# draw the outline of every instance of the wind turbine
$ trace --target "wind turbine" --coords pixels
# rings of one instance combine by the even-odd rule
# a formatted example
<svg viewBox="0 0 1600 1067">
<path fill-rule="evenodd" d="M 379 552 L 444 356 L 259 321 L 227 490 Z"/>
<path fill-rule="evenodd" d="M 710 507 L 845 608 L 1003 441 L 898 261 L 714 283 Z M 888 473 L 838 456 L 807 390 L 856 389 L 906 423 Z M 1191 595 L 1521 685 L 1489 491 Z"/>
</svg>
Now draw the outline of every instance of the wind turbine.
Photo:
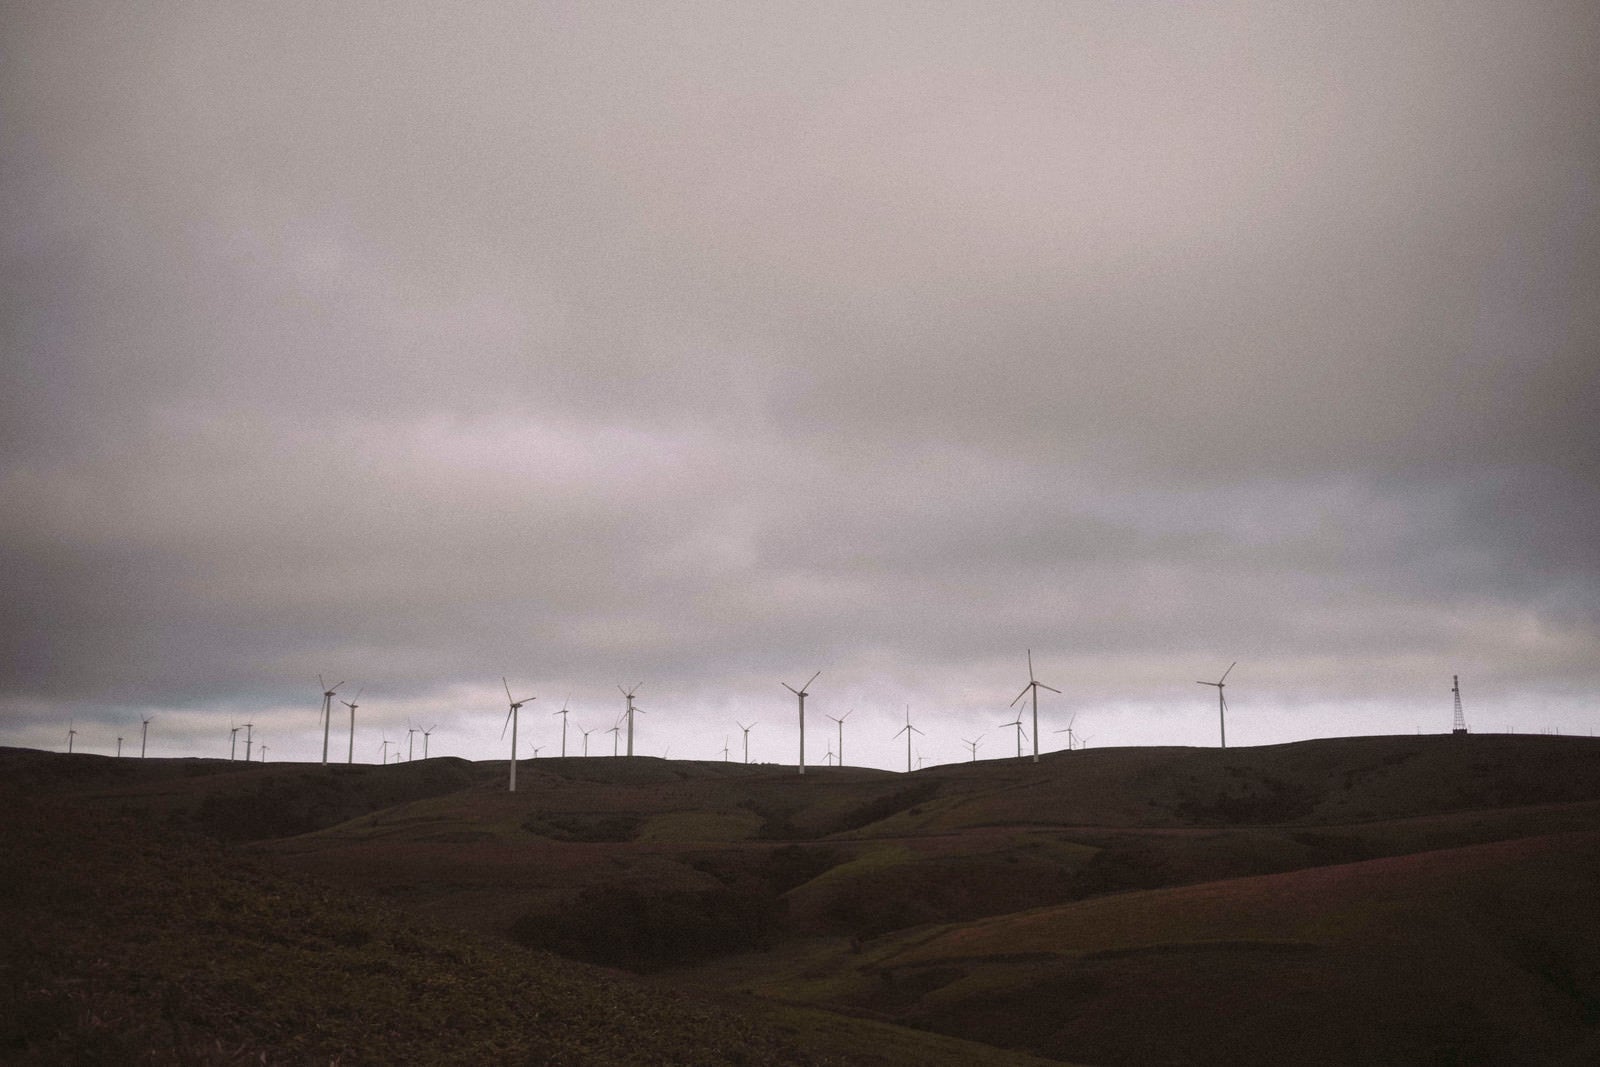
<svg viewBox="0 0 1600 1067">
<path fill-rule="evenodd" d="M 117 746 L 116 755 L 119 759 L 121 756 L 123 737 L 119 735 L 116 739 Z"/>
<path fill-rule="evenodd" d="M 1015 707 L 1018 702 L 1032 690 L 1033 736 L 1033 762 L 1039 762 L 1037 713 L 1038 689 L 1042 687 L 1060 695 L 1060 691 L 1038 681 L 1034 678 L 1031 660 L 1031 649 L 1027 651 L 1030 681 L 1012 702 L 1010 706 Z"/>
<path fill-rule="evenodd" d="M 749 764 L 748 751 L 748 736 L 749 732 L 757 723 L 752 723 L 748 727 L 736 721 L 736 725 L 740 727 L 743 732 L 744 738 L 744 763 Z"/>
<path fill-rule="evenodd" d="M 724 762 L 728 762 L 728 756 L 730 751 L 729 740 L 729 735 L 725 735 L 725 743 L 722 752 L 724 758 Z"/>
<path fill-rule="evenodd" d="M 269 748 L 264 742 L 261 746 L 261 757 L 260 762 L 265 763 L 268 749 Z"/>
<path fill-rule="evenodd" d="M 239 726 L 230 726 L 230 761 L 234 760 L 236 755 L 237 733 L 240 728 Z"/>
<path fill-rule="evenodd" d="M 408 717 L 408 740 L 406 762 L 412 762 L 414 751 L 414 737 L 420 730 L 412 724 L 411 720 Z"/>
<path fill-rule="evenodd" d="M 983 734 L 977 739 L 968 740 L 963 738 L 963 743 L 968 747 L 971 752 L 971 762 L 975 762 L 976 756 L 976 749 L 981 741 Z"/>
<path fill-rule="evenodd" d="M 618 723 L 605 732 L 613 733 L 614 743 L 613 757 L 618 757 L 618 748 L 620 732 L 622 728 L 620 718 Z"/>
<path fill-rule="evenodd" d="M 832 766 L 835 757 L 830 744 L 826 753 L 825 758 L 828 766 Z"/>
<path fill-rule="evenodd" d="M 332 687 L 327 687 L 324 678 L 319 674 L 319 683 L 324 685 L 323 701 L 321 719 L 324 726 L 324 741 L 321 761 L 325 766 L 328 762 L 329 732 L 331 721 L 331 705 L 332 699 L 338 688 L 345 683 L 341 681 Z"/>
<path fill-rule="evenodd" d="M 253 723 L 248 723 L 244 725 L 247 733 L 246 746 L 246 762 L 250 762 L 253 739 Z"/>
<path fill-rule="evenodd" d="M 1016 730 L 1016 743 L 1017 749 L 1016 754 L 1019 759 L 1022 757 L 1022 743 L 1026 733 L 1022 726 L 1020 711 L 1018 717 L 1014 720 L 999 725 L 1003 727 L 1014 727 Z"/>
<path fill-rule="evenodd" d="M 69 746 L 68 751 L 70 755 L 73 751 L 75 738 L 77 732 L 73 724 L 72 720 L 69 720 L 69 727 L 68 736 Z"/>
<path fill-rule="evenodd" d="M 1225 718 L 1226 705 L 1224 691 L 1225 679 L 1238 661 L 1234 661 L 1217 682 L 1209 682 L 1201 681 L 1196 684 L 1215 686 L 1218 690 L 1219 702 L 1219 721 L 1221 748 L 1226 748 Z"/>
<path fill-rule="evenodd" d="M 578 728 L 582 734 L 583 754 L 584 758 L 588 756 L 588 738 L 591 733 L 596 732 L 597 728 L 593 729 L 584 729 L 579 723 Z"/>
<path fill-rule="evenodd" d="M 148 727 L 154 716 L 149 717 L 142 717 L 141 758 L 145 758 L 148 731 Z"/>
<path fill-rule="evenodd" d="M 634 712 L 642 709 L 636 708 L 633 701 L 637 689 L 641 683 L 637 683 L 630 689 L 624 689 L 619 684 L 618 689 L 623 692 L 627 702 L 626 712 L 627 734 L 627 756 L 632 757 L 634 753 Z"/>
<path fill-rule="evenodd" d="M 804 726 L 804 706 L 809 685 L 820 675 L 820 669 L 805 683 L 798 690 L 784 682 L 783 686 L 797 695 L 799 706 L 799 753 L 798 774 L 803 775 L 805 771 Z"/>
<path fill-rule="evenodd" d="M 381 760 L 383 765 L 387 765 L 388 761 L 388 747 L 393 743 L 388 741 L 385 731 L 380 746 L 382 754 Z"/>
<path fill-rule="evenodd" d="M 543 746 L 534 746 L 532 750 L 532 759 L 536 760 Z"/>
<path fill-rule="evenodd" d="M 1069 720 L 1069 724 L 1067 728 L 1053 731 L 1055 733 L 1068 733 L 1069 752 L 1075 749 L 1075 735 L 1073 730 L 1073 726 L 1076 716 L 1074 713 Z"/>
<path fill-rule="evenodd" d="M 501 740 L 505 737 L 506 726 L 509 725 L 511 730 L 511 755 L 509 773 L 509 784 L 508 791 L 516 792 L 517 746 L 517 725 L 518 713 L 523 704 L 537 698 L 531 696 L 519 701 L 512 697 L 508 682 L 503 675 L 503 682 L 509 702 L 509 708 L 506 723 L 502 729 Z"/>
<path fill-rule="evenodd" d="M 841 717 L 827 716 L 838 724 L 838 765 L 842 767 L 843 763 L 842 729 L 844 720 L 854 711 L 853 707 L 851 710 L 846 712 L 845 716 Z"/>
<path fill-rule="evenodd" d="M 426 761 L 429 757 L 429 739 L 432 733 L 437 727 L 437 723 L 422 732 L 424 739 L 424 760 Z"/>
<path fill-rule="evenodd" d="M 921 730 L 912 725 L 909 718 L 909 705 L 906 705 L 906 724 L 893 737 L 898 737 L 903 732 L 906 736 L 907 760 L 907 772 L 910 773 L 912 769 L 912 733 L 923 734 Z"/>
<path fill-rule="evenodd" d="M 560 711 L 552 713 L 562 717 L 563 721 L 561 743 L 561 754 L 563 758 L 566 756 L 566 749 L 568 718 L 569 712 L 570 694 Z"/>
<path fill-rule="evenodd" d="M 355 714 L 359 698 L 364 689 L 359 689 L 352 701 L 340 701 L 350 709 L 349 749 L 347 756 L 347 763 L 353 764 L 353 749 Z"/>
</svg>

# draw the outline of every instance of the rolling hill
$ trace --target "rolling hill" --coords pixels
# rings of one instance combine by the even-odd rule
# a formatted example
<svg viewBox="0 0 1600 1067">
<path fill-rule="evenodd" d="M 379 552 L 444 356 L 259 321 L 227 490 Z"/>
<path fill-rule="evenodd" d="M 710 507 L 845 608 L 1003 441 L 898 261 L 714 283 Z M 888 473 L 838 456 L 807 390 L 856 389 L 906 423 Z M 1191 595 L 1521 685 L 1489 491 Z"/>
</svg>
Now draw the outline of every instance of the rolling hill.
<svg viewBox="0 0 1600 1067">
<path fill-rule="evenodd" d="M 0 771 L 33 819 L 55 812 L 161 841 L 204 841 L 211 877 L 271 878 L 345 907 L 373 908 L 429 931 L 461 931 L 480 952 L 511 954 L 512 964 L 648 989 L 641 1002 L 693 995 L 700 1010 L 730 1012 L 754 1044 L 718 1060 L 706 1051 L 673 1053 L 660 1062 L 805 1062 L 927 1062 L 1011 1053 L 1086 1063 L 1581 1063 L 1600 1057 L 1600 943 L 1594 903 L 1600 875 L 1600 742 L 1582 738 L 1478 735 L 1331 739 L 1249 749 L 1106 749 L 936 767 L 908 775 L 849 768 L 792 768 L 634 758 L 541 759 L 522 763 L 517 794 L 504 791 L 504 766 L 440 759 L 382 767 L 248 766 L 216 761 L 140 761 L 0 751 Z M 647 986 L 616 972 L 589 972 L 575 960 L 649 975 Z M 576 1045 L 575 1062 L 624 1062 Z M 974 1045 L 906 1045 L 950 1038 Z"/>
</svg>

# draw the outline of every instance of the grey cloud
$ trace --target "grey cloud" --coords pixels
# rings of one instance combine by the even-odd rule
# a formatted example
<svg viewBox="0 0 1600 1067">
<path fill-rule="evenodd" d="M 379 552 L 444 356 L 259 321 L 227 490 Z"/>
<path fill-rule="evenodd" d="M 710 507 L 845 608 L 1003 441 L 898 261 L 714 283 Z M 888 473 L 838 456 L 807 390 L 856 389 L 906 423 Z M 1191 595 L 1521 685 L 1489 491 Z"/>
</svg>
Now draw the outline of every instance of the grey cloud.
<svg viewBox="0 0 1600 1067">
<path fill-rule="evenodd" d="M 1596 13 L 1587 5 L 1075 7 L 1017 2 L 908 10 L 896 5 L 300 5 L 208 10 L 66 3 L 16 12 L 2 82 L 3 539 L 6 715 L 43 725 L 65 701 L 118 716 L 141 706 L 284 715 L 318 671 L 358 673 L 420 713 L 491 698 L 500 673 L 599 695 L 618 672 L 650 675 L 661 711 L 701 730 L 782 678 L 825 666 L 836 696 L 883 717 L 910 699 L 952 723 L 1007 695 L 1023 647 L 1134 737 L 1158 736 L 1211 660 L 1249 659 L 1258 697 L 1302 709 L 1340 693 L 1334 723 L 1371 728 L 1385 699 L 1409 708 L 1465 659 L 1508 705 L 1578 707 L 1595 682 L 1595 353 Z"/>
</svg>

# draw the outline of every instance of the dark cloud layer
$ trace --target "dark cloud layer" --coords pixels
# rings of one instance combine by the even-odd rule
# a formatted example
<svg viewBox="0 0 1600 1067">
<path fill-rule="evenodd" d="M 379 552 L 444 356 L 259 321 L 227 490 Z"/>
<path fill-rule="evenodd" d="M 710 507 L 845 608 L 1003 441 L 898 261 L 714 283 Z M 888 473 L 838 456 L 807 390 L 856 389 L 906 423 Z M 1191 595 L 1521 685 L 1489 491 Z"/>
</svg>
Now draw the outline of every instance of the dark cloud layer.
<svg viewBox="0 0 1600 1067">
<path fill-rule="evenodd" d="M 1006 714 L 1029 649 L 1061 694 L 1050 722 L 1078 714 L 1097 744 L 1213 741 L 1198 680 L 1237 660 L 1238 742 L 1448 726 L 1450 674 L 1463 674 L 1486 728 L 1592 730 L 1600 644 L 1597 338 L 1598 16 L 1590 4 L 935 5 L 276 5 L 248 8 L 72 3 L 9 6 L 0 83 L 0 315 L 3 320 L 0 742 L 57 745 L 70 716 L 91 749 L 143 714 L 161 715 L 167 754 L 220 751 L 223 720 L 261 722 L 284 758 L 311 756 L 319 671 L 369 686 L 370 732 L 439 718 L 443 751 L 494 753 L 502 673 L 608 727 L 621 703 L 613 684 L 648 678 L 651 752 L 710 758 L 735 715 L 764 720 L 761 758 L 791 758 L 785 690 L 819 667 L 818 715 L 858 707 L 863 761 L 895 763 L 871 741 L 913 705 L 939 761 Z"/>
</svg>

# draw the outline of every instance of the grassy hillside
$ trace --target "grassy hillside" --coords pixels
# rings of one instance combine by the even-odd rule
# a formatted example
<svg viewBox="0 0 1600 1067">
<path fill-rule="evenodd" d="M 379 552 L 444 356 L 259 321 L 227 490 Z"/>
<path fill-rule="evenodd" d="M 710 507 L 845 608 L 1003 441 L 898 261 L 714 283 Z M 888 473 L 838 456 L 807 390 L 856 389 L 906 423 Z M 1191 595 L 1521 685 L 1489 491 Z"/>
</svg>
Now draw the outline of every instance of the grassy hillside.
<svg viewBox="0 0 1600 1067">
<path fill-rule="evenodd" d="M 459 929 L 502 970 L 565 968 L 610 990 L 610 979 L 528 948 L 654 975 L 655 986 L 727 991 L 752 1045 L 730 1046 L 726 1062 L 788 1060 L 981 1062 L 970 1046 L 942 1046 L 936 1033 L 1062 1059 L 1104 1063 L 1589 1062 L 1600 1026 L 1600 952 L 1590 919 L 1600 885 L 1600 743 L 1586 738 L 1475 735 L 1336 739 L 1250 749 L 1109 749 L 934 767 L 909 775 L 850 768 L 789 768 L 635 758 L 544 759 L 522 763 L 517 794 L 504 791 L 504 765 L 435 760 L 384 767 L 251 766 L 215 761 L 141 761 L 0 751 L 0 770 L 31 797 L 64 799 L 86 824 L 209 843 L 207 878 L 281 879 L 284 886 L 326 885 L 305 908 L 363 908 L 427 930 Z M 339 945 L 346 919 L 281 966 L 323 972 L 333 953 L 372 952 L 403 975 L 405 950 L 382 938 L 387 922 L 368 917 L 361 945 Z M 574 1061 L 612 1062 L 607 1046 L 572 1041 Z M 710 1051 L 661 1062 L 719 1062 Z M 275 1031 L 247 1036 L 271 1049 Z"/>
<path fill-rule="evenodd" d="M 761 995 L 862 1013 L 1005 1046 L 1108 1063 L 1512 1063 L 1591 1062 L 1600 1049 L 1600 925 L 1593 923 L 1595 889 L 1600 886 L 1600 831 L 1536 837 L 1260 877 L 1125 894 L 885 937 L 860 948 L 810 956 L 799 969 L 745 980 Z"/>
<path fill-rule="evenodd" d="M 107 768 L 52 754 L 9 752 L 0 761 L 22 772 L 0 790 L 0 900 L 9 921 L 0 926 L 0 1062 L 23 1064 L 237 1063 L 824 1064 L 1028 1064 L 1040 1061 L 931 1034 L 911 1034 L 866 1020 L 835 1028 L 803 1008 L 723 1006 L 433 923 L 365 895 L 264 870 L 222 841 L 185 829 L 192 776 L 183 765 Z M 248 793 L 255 788 L 246 774 L 236 783 Z"/>
</svg>

